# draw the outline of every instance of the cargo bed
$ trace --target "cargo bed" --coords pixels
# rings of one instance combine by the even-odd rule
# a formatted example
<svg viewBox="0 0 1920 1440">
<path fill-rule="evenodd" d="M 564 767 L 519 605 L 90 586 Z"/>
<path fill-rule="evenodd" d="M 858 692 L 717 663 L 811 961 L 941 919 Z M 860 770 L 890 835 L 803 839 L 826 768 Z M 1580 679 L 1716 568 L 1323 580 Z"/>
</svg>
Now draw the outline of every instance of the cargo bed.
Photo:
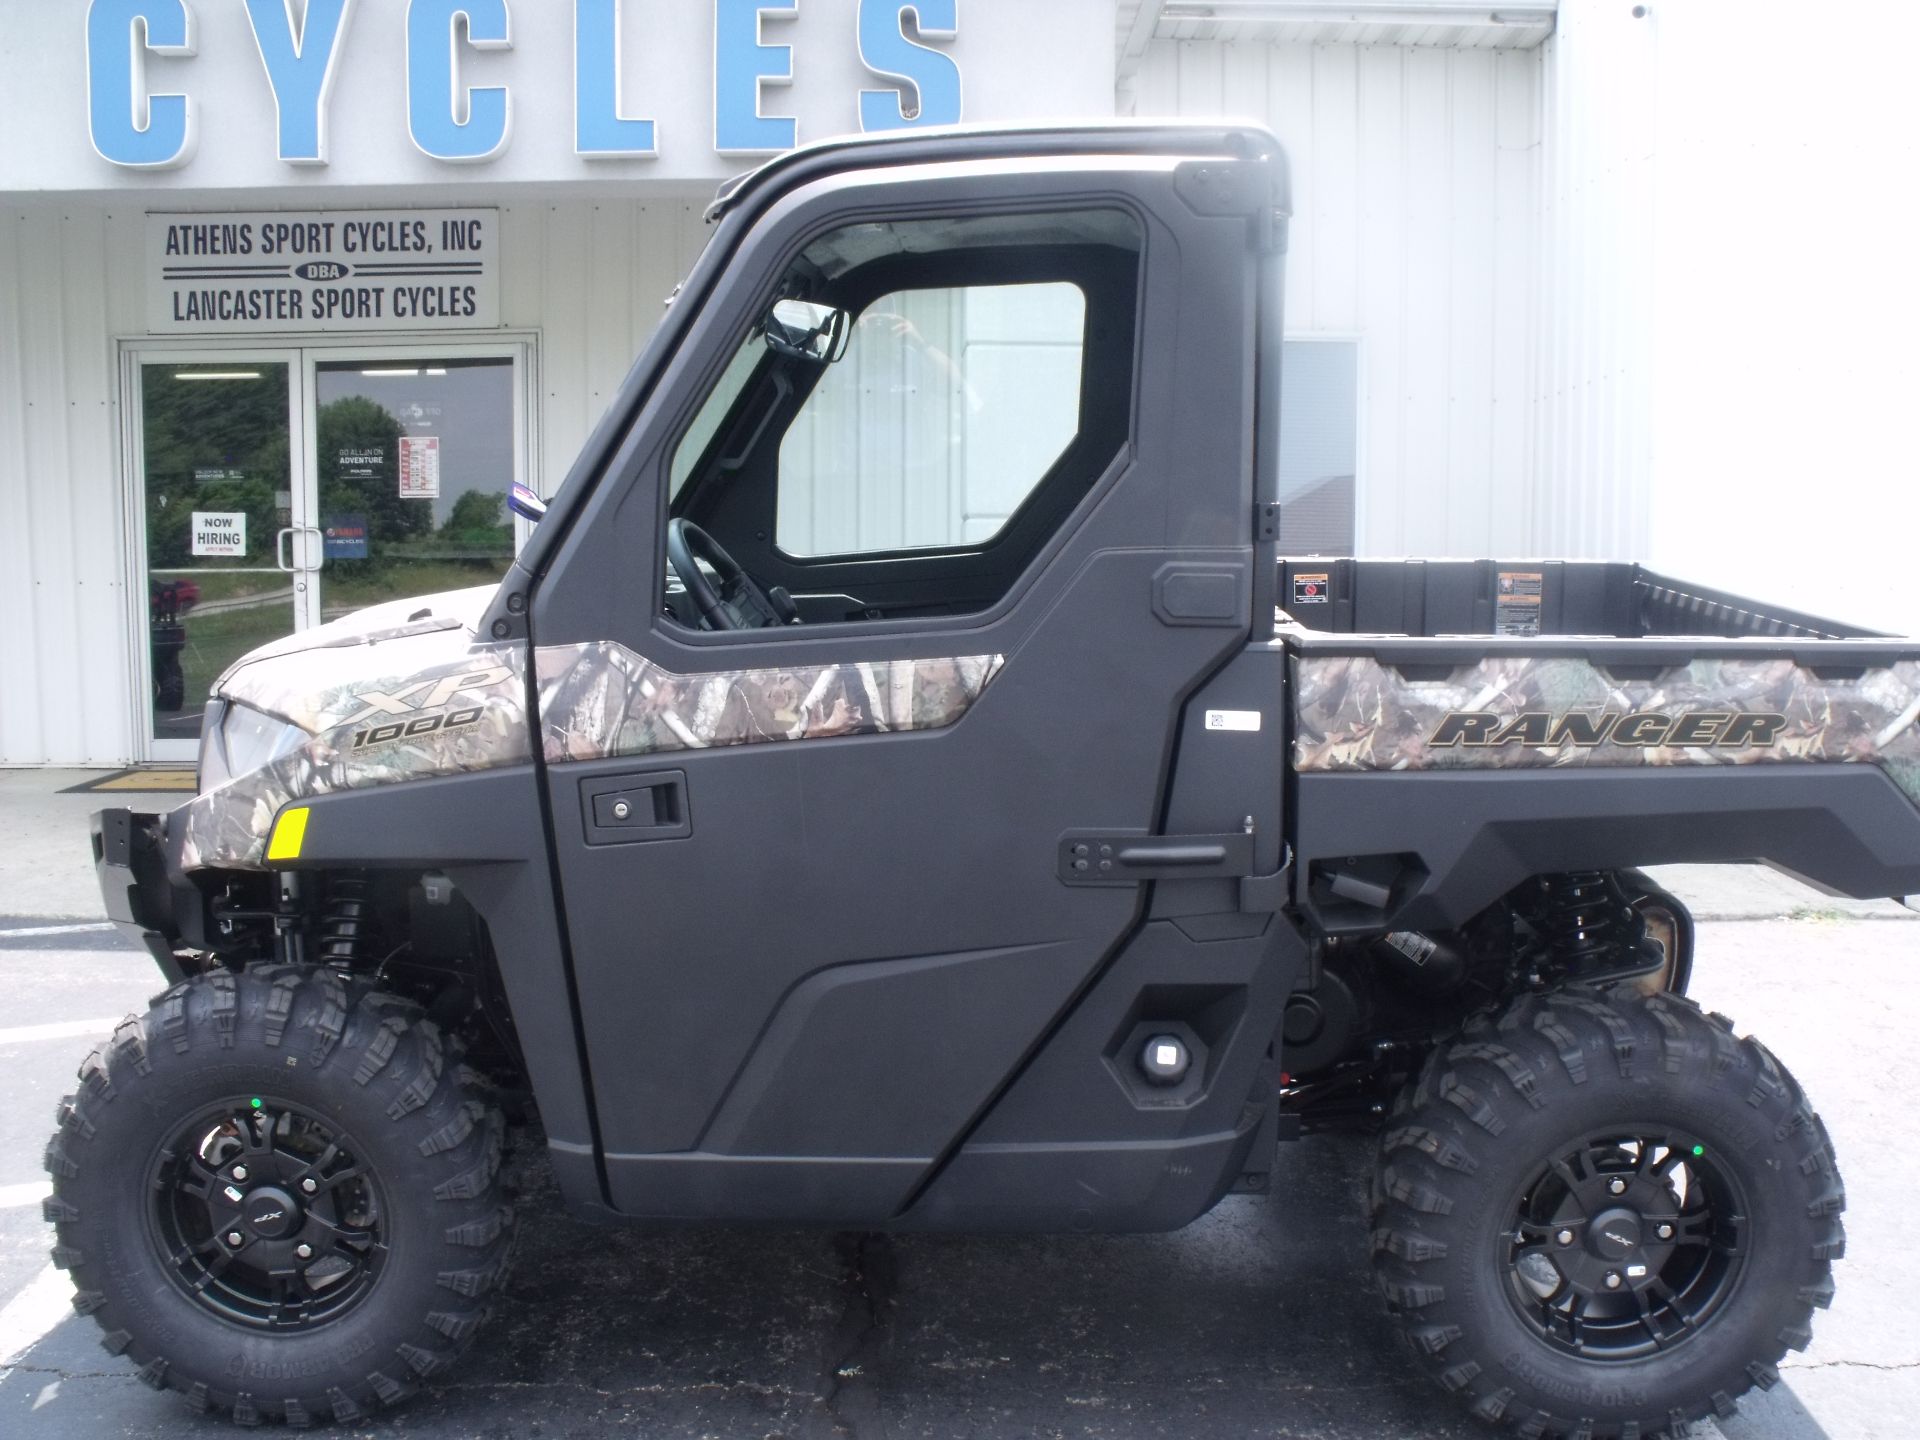
<svg viewBox="0 0 1920 1440">
<path fill-rule="evenodd" d="M 1281 565 L 1279 638 L 1289 652 L 1299 898 L 1332 926 L 1456 923 L 1529 873 L 1682 861 L 1767 860 L 1839 892 L 1868 897 L 1920 893 L 1920 643 L 1697 586 L 1631 564 L 1575 561 L 1287 560 Z"/>
</svg>

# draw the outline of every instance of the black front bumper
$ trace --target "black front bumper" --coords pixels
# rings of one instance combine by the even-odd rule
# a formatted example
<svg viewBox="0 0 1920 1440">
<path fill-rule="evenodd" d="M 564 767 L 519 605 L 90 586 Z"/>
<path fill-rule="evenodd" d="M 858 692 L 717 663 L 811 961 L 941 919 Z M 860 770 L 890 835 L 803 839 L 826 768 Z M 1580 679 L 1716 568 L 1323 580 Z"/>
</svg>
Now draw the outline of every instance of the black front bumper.
<svg viewBox="0 0 1920 1440">
<path fill-rule="evenodd" d="M 121 807 L 96 812 L 90 820 L 93 857 L 107 915 L 124 933 L 142 943 L 171 984 L 185 978 L 186 973 L 174 953 L 174 944 L 181 938 L 176 916 L 182 887 L 197 901 L 199 896 L 183 879 L 178 888 L 170 877 L 166 833 L 166 816 L 133 812 Z"/>
</svg>

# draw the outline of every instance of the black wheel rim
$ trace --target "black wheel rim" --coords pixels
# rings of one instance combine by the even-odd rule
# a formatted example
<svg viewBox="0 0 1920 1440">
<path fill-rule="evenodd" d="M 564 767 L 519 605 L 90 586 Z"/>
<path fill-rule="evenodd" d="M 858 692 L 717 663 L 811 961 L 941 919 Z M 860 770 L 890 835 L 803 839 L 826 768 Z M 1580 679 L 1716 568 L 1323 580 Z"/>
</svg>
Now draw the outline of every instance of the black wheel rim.
<svg viewBox="0 0 1920 1440">
<path fill-rule="evenodd" d="M 1748 1209 L 1736 1175 L 1698 1138 L 1669 1129 L 1596 1132 L 1564 1150 L 1541 1169 L 1522 1191 L 1501 1241 L 1507 1292 L 1519 1315 L 1544 1343 L 1562 1353 L 1600 1362 L 1630 1361 L 1670 1351 L 1700 1333 L 1725 1306 L 1745 1269 L 1750 1249 Z"/>
<path fill-rule="evenodd" d="M 299 1332 L 332 1322 L 360 1303 L 378 1280 L 388 1252 L 383 1192 L 362 1151 L 345 1132 L 301 1106 L 268 1097 L 247 1097 L 209 1108 L 176 1131 L 152 1162 L 149 1180 L 151 1236 L 172 1278 L 198 1305 L 227 1321 L 253 1330 Z"/>
</svg>

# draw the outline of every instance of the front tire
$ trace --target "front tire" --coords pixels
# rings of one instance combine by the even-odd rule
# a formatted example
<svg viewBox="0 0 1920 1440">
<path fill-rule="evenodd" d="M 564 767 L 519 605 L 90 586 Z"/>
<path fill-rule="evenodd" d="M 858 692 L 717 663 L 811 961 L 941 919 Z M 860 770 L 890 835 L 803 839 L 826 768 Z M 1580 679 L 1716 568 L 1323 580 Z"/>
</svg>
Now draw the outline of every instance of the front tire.
<svg viewBox="0 0 1920 1440">
<path fill-rule="evenodd" d="M 227 1411 L 237 1422 L 347 1420 L 401 1400 L 467 1348 L 505 1271 L 513 1218 L 497 1192 L 504 1123 L 481 1080 L 453 1062 L 437 1029 L 416 1006 L 349 976 L 309 967 L 279 965 L 205 975 L 167 991 L 144 1017 L 131 1017 L 80 1067 L 81 1091 L 63 1102 L 45 1161 L 55 1183 L 45 1214 L 58 1227 L 53 1259 L 76 1283 L 75 1307 L 101 1324 L 105 1349 L 128 1357 L 151 1386 L 180 1390 L 195 1409 Z"/>
<path fill-rule="evenodd" d="M 1479 1417 L 1533 1436 L 1575 1436 L 1601 1440 L 1680 1433 L 1696 1418 L 1729 1415 L 1742 1392 L 1776 1382 L 1780 1357 L 1809 1343 L 1811 1311 L 1832 1297 L 1831 1262 L 1843 1253 L 1843 1195 L 1829 1138 L 1796 1082 L 1755 1039 L 1735 1040 L 1728 1022 L 1679 997 L 1572 991 L 1522 1000 L 1495 1021 L 1481 1021 L 1430 1059 L 1383 1139 L 1374 1191 L 1374 1263 L 1381 1290 L 1422 1364 Z"/>
</svg>

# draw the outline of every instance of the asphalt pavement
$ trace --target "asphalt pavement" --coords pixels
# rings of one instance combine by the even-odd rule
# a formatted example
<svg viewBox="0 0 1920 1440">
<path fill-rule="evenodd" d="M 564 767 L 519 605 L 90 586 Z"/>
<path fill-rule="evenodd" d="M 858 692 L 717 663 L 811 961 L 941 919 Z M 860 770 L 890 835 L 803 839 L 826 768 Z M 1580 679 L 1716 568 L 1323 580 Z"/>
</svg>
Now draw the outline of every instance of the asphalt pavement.
<svg viewBox="0 0 1920 1440">
<path fill-rule="evenodd" d="M 1189 1437 L 1476 1437 L 1490 1432 L 1453 1416 L 1450 1400 L 1412 1371 L 1372 1293 L 1361 1205 L 1372 1155 L 1364 1139 L 1312 1139 L 1283 1148 L 1272 1195 L 1231 1198 L 1189 1229 L 1166 1236 L 993 1238 L 703 1229 L 652 1231 L 595 1228 L 560 1215 L 537 1153 L 515 1162 L 522 1222 L 515 1269 L 489 1325 L 457 1373 L 401 1410 L 332 1433 L 424 1437 Z M 1850 1195 L 1848 1258 L 1837 1267 L 1838 1297 L 1806 1354 L 1788 1356 L 1784 1383 L 1701 1436 L 1751 1440 L 1911 1436 L 1920 1407 L 1920 1239 L 1909 1219 L 1920 1168 L 1920 1052 L 1911 1041 L 1920 1010 L 1920 922 L 1894 907 L 1840 905 L 1762 871 L 1670 873 L 1669 881 L 1711 919 L 1702 924 L 1694 995 L 1764 1038 L 1803 1081 L 1831 1127 Z M 101 926 L 85 866 L 84 813 L 121 797 L 53 795 L 72 776 L 0 774 L 0 1140 L 0 1437 L 179 1437 L 232 1432 L 143 1387 L 66 1303 L 66 1277 L 48 1267 L 41 1152 L 78 1061 L 98 1035 L 162 987 L 147 958 Z"/>
</svg>

